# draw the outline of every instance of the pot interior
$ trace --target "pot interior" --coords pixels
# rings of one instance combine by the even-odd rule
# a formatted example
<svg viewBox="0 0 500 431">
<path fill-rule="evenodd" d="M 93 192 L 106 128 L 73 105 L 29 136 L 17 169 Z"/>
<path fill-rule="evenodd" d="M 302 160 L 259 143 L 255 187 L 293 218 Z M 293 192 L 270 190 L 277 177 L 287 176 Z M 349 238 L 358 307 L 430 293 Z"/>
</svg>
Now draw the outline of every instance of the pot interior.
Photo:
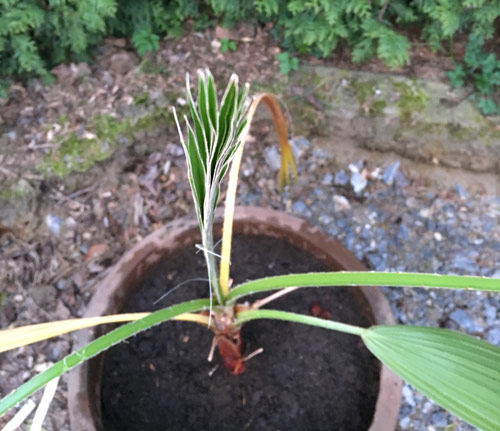
<svg viewBox="0 0 500 431">
<path fill-rule="evenodd" d="M 259 320 L 245 324 L 242 331 L 245 355 L 261 347 L 265 351 L 246 363 L 246 370 L 241 376 L 232 376 L 225 368 L 217 352 L 212 363 L 206 361 L 213 336 L 206 328 L 189 322 L 166 322 L 108 350 L 100 360 L 95 362 L 102 371 L 94 393 L 98 394 L 96 421 L 104 431 L 147 430 L 151 431 L 172 429 L 247 430 L 368 430 L 374 414 L 379 387 L 380 367 L 378 361 L 367 351 L 359 337 L 288 322 Z M 155 310 L 175 303 L 208 295 L 207 281 L 191 281 L 174 291 L 161 301 L 154 304 L 165 292 L 187 280 L 207 277 L 202 253 L 197 254 L 193 243 L 166 256 L 136 285 L 121 311 L 130 312 Z M 235 284 L 260 277 L 291 273 L 321 271 L 336 269 L 282 238 L 236 234 L 233 240 L 232 275 Z M 357 289 L 345 287 L 300 289 L 271 303 L 266 307 L 309 314 L 315 302 L 331 314 L 332 319 L 366 327 L 373 323 L 372 315 Z"/>
</svg>

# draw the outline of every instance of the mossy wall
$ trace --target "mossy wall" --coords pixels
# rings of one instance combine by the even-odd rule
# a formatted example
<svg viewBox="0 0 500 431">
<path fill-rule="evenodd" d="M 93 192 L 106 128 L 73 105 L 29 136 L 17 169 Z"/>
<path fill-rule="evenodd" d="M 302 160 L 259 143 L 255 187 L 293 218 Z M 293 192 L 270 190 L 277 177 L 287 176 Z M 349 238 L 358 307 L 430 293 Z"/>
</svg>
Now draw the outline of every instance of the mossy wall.
<svg viewBox="0 0 500 431">
<path fill-rule="evenodd" d="M 74 172 L 85 172 L 96 163 L 110 157 L 120 145 L 132 145 L 138 132 L 173 125 L 173 117 L 168 107 L 162 107 L 155 106 L 136 116 L 132 115 L 124 118 L 118 119 L 108 115 L 95 115 L 86 126 L 86 132 L 80 136 L 74 132 L 59 138 L 55 149 L 44 157 L 38 168 L 43 175 L 47 177 L 54 175 L 61 178 L 65 177 Z M 146 100 L 140 100 L 138 105 L 145 104 Z"/>
<path fill-rule="evenodd" d="M 321 66 L 303 66 L 300 70 L 264 89 L 280 93 L 290 109 L 295 131 L 308 136 L 318 135 L 334 139 L 342 139 L 371 150 L 382 151 L 391 151 L 411 159 L 480 172 L 500 173 L 500 118 L 484 118 L 474 105 L 466 97 L 467 89 L 456 90 L 443 83 L 388 74 L 381 74 L 344 70 Z"/>
</svg>

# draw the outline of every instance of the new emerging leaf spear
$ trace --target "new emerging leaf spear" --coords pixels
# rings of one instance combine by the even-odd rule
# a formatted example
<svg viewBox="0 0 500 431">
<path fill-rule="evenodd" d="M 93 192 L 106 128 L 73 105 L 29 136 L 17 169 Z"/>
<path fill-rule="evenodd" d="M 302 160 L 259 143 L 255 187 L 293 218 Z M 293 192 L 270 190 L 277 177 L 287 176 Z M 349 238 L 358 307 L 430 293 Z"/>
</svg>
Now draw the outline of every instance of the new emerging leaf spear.
<svg viewBox="0 0 500 431">
<path fill-rule="evenodd" d="M 269 93 L 258 94 L 251 102 L 248 97 L 249 85 L 245 84 L 240 92 L 238 86 L 238 76 L 233 74 L 223 95 L 219 109 L 213 76 L 206 70 L 199 72 L 198 96 L 196 102 L 191 94 L 189 75 L 187 73 L 187 96 L 193 127 L 185 114 L 188 137 L 185 141 L 174 107 L 174 114 L 180 137 L 187 161 L 189 179 L 191 186 L 202 237 L 202 244 L 200 248 L 204 253 L 207 265 L 210 285 L 216 297 L 218 304 L 224 305 L 229 294 L 229 273 L 232 227 L 237 180 L 243 149 L 253 117 L 258 106 L 262 101 L 270 109 L 279 138 L 282 152 L 282 163 L 280 171 L 280 184 L 281 188 L 290 180 L 289 167 L 297 177 L 296 170 L 288 138 L 286 124 L 277 98 Z M 222 245 L 222 255 L 217 255 L 214 250 L 213 229 L 214 217 L 222 179 L 226 173 L 231 162 L 232 162 L 225 209 Z M 217 272 L 216 257 L 221 257 L 220 280 Z"/>
</svg>

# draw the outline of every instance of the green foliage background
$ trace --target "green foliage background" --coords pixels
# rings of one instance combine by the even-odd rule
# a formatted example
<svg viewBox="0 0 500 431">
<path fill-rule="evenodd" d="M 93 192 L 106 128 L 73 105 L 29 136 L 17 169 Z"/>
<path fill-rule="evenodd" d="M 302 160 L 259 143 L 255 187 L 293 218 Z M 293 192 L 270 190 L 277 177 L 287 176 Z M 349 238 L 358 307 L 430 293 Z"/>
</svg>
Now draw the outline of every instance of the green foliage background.
<svg viewBox="0 0 500 431">
<path fill-rule="evenodd" d="M 354 62 L 363 62 L 376 55 L 393 68 L 407 63 L 410 41 L 399 29 L 413 28 L 421 31 L 421 36 L 434 50 L 442 49 L 442 41 L 450 41 L 457 32 L 469 32 L 487 39 L 493 37 L 495 20 L 500 14 L 500 0 L 260 0 L 4 0 L 0 0 L 0 79 L 38 76 L 50 80 L 49 69 L 62 62 L 87 60 L 91 58 L 93 48 L 108 34 L 130 38 L 141 55 L 158 49 L 160 38 L 166 35 L 179 36 L 187 19 L 192 19 L 197 30 L 220 23 L 230 27 L 241 21 L 274 22 L 273 33 L 286 50 L 313 54 L 319 57 L 328 57 L 340 43 L 350 49 Z"/>
<path fill-rule="evenodd" d="M 448 76 L 452 85 L 456 87 L 462 87 L 467 82 L 473 83 L 475 92 L 471 97 L 478 100 L 478 108 L 486 115 L 500 115 L 500 103 L 497 90 L 500 88 L 500 60 L 492 53 L 486 53 L 483 48 L 484 44 L 484 39 L 480 36 L 472 34 L 469 38 L 469 42 L 466 49 L 463 65 L 458 65 L 456 69 L 448 72 Z"/>
</svg>

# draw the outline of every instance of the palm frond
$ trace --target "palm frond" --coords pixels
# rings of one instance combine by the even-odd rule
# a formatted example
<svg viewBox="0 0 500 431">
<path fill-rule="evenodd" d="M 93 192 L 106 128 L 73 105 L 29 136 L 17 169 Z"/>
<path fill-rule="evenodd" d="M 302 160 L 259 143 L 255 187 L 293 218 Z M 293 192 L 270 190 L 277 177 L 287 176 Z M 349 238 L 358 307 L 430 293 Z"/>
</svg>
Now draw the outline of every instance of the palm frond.
<svg viewBox="0 0 500 431">
<path fill-rule="evenodd" d="M 238 75 L 232 74 L 219 106 L 214 79 L 209 70 L 199 72 L 198 91 L 197 100 L 193 97 L 190 87 L 189 73 L 187 77 L 187 95 L 191 119 L 185 116 L 188 137 L 185 141 L 176 113 L 174 109 L 175 118 L 187 161 L 189 178 L 192 188 L 196 209 L 200 222 L 200 227 L 206 229 L 213 218 L 214 199 L 218 194 L 221 182 L 229 164 L 241 143 L 241 136 L 246 122 L 245 118 L 249 105 L 248 93 L 249 87 L 247 83 L 240 89 L 238 83 Z"/>
<path fill-rule="evenodd" d="M 189 75 L 187 75 L 187 95 L 191 119 L 185 116 L 187 132 L 187 139 L 185 140 L 174 108 L 175 118 L 187 162 L 189 179 L 202 235 L 203 249 L 208 268 L 210 283 L 219 303 L 224 303 L 224 296 L 221 291 L 215 261 L 212 233 L 215 210 L 220 191 L 220 185 L 229 165 L 242 143 L 243 132 L 246 124 L 246 114 L 250 104 L 248 96 L 249 87 L 247 83 L 240 89 L 237 75 L 232 75 L 219 104 L 214 79 L 209 70 L 199 72 L 197 100 L 193 97 L 190 86 Z"/>
</svg>

